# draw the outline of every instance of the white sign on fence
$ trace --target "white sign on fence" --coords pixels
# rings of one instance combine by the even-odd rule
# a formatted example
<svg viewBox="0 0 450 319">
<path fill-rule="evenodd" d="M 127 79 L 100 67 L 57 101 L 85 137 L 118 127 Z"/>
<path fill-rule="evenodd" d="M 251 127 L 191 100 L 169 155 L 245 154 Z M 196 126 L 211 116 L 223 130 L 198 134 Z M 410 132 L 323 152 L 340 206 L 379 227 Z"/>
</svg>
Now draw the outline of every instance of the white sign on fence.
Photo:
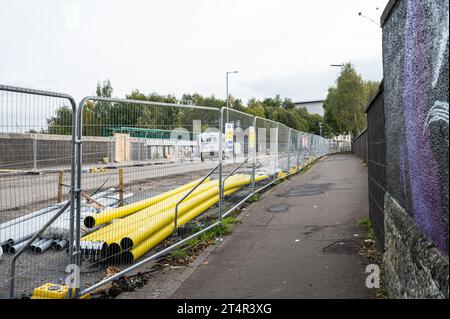
<svg viewBox="0 0 450 319">
<path fill-rule="evenodd" d="M 202 133 L 199 135 L 200 141 L 200 151 L 203 152 L 219 152 L 219 132 L 204 132 L 206 133 Z"/>
</svg>

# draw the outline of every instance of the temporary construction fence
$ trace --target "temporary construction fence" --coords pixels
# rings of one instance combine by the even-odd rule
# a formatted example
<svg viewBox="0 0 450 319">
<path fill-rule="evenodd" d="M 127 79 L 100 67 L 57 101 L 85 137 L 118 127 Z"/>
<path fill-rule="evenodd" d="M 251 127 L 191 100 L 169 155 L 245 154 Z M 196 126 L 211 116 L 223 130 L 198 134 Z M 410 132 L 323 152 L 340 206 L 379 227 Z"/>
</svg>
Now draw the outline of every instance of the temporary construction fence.
<svg viewBox="0 0 450 319">
<path fill-rule="evenodd" d="M 102 286 L 183 245 L 190 240 L 221 224 L 224 219 L 251 197 L 278 181 L 296 173 L 315 159 L 335 151 L 333 142 L 325 138 L 295 130 L 280 123 L 228 108 L 217 108 L 90 96 L 83 99 L 77 107 L 71 97 L 65 95 L 0 86 L 2 94 L 0 119 L 2 143 L 2 163 L 9 170 L 0 172 L 2 202 L 0 206 L 2 222 L 0 228 L 2 239 L 13 224 L 16 231 L 23 232 L 31 224 L 34 228 L 22 240 L 20 248 L 8 238 L 1 243 L 5 253 L 0 259 L 1 297 L 16 297 L 31 294 L 33 289 L 44 284 L 39 291 L 43 297 L 54 296 L 61 288 L 63 297 L 79 298 L 97 292 Z M 12 140 L 16 134 L 38 134 L 52 140 L 61 135 L 69 142 L 67 152 L 65 144 L 50 144 L 52 165 L 31 166 L 32 175 L 26 174 L 28 167 L 17 161 L 4 159 L 22 150 Z M 45 109 L 44 100 L 20 100 L 21 94 L 64 100 L 50 103 L 51 108 Z M 104 268 L 111 264 L 119 265 L 124 270 L 103 279 Z M 23 119 L 21 106 L 25 108 L 41 108 L 35 121 L 30 112 Z M 56 248 L 38 257 L 42 245 Z M 39 192 L 39 198 L 31 199 L 32 192 Z M 41 237 L 47 240 L 37 244 L 33 242 Z M 47 216 L 37 223 L 35 216 Z M 34 246 L 34 253 L 25 250 Z M 33 162 L 33 155 L 28 154 L 29 161 Z M 41 262 L 45 272 L 38 269 Z M 61 159 L 67 157 L 71 160 L 65 162 Z M 63 187 L 63 196 L 58 192 Z"/>
<path fill-rule="evenodd" d="M 79 105 L 77 126 L 78 154 L 84 155 L 82 148 L 84 141 L 106 132 L 114 132 L 112 136 L 113 157 L 104 160 L 106 166 L 98 173 L 83 172 L 83 156 L 77 157 L 77 189 L 95 189 L 106 182 L 107 187 L 118 185 L 121 194 L 134 194 L 129 199 L 120 203 L 120 207 L 103 213 L 80 216 L 79 243 L 74 244 L 78 249 L 80 258 L 77 263 L 81 270 L 85 271 L 110 262 L 122 264 L 129 263 L 156 253 L 164 247 L 158 243 L 173 234 L 176 222 L 178 227 L 186 224 L 185 214 L 190 212 L 193 203 L 181 206 L 178 212 L 180 216 L 176 216 L 175 211 L 178 203 L 209 171 L 213 170 L 209 177 L 217 180 L 219 155 L 220 109 L 214 108 L 153 102 L 147 101 L 86 97 Z M 205 180 L 205 185 L 193 191 L 189 200 L 219 183 Z M 96 280 L 81 275 L 81 282 L 94 291 Z M 171 236 L 171 241 L 177 242 L 182 236 Z M 134 145 L 138 145 L 140 155 L 136 156 Z M 108 117 L 97 115 L 107 110 Z M 157 161 L 153 155 L 148 156 L 153 152 L 158 152 Z"/>
<path fill-rule="evenodd" d="M 70 95 L 0 85 L 0 256 L 0 297 L 17 296 L 32 293 L 33 288 L 47 282 L 58 282 L 65 273 L 65 266 L 73 263 L 74 219 L 73 192 L 75 168 L 74 148 L 75 144 L 75 117 L 76 103 Z M 68 227 L 67 237 L 64 241 L 47 233 L 48 226 L 54 221 L 67 221 Z M 53 248 L 51 253 L 44 253 L 49 248 Z M 42 173 L 44 167 L 49 169 Z M 29 249 L 32 253 L 26 253 Z M 65 253 L 66 248 L 69 254 Z"/>
</svg>

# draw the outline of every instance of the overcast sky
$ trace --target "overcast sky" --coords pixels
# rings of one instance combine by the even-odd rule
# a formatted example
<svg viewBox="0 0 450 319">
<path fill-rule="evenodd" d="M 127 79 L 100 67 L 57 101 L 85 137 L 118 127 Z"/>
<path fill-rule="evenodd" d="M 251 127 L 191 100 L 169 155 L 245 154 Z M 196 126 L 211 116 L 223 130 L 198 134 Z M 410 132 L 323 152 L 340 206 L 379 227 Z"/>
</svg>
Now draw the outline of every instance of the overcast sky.
<svg viewBox="0 0 450 319">
<path fill-rule="evenodd" d="M 147 93 L 174 94 L 178 97 L 186 91 L 225 98 L 225 71 L 239 70 L 239 74 L 230 76 L 230 94 L 246 101 L 252 97 L 261 98 L 278 94 L 299 101 L 325 98 L 328 87 L 333 84 L 339 70 L 328 65 L 351 61 L 364 79 L 378 80 L 382 79 L 381 29 L 371 21 L 358 16 L 359 11 L 378 22 L 387 0 L 274 0 L 270 1 L 258 0 L 136 0 L 120 1 L 108 0 L 72 1 L 50 0 L 1 0 L 0 17 L 1 42 L 0 49 L 0 83 L 70 93 L 77 99 L 95 93 L 97 80 L 111 79 L 116 96 L 122 97 L 134 89 Z"/>
</svg>

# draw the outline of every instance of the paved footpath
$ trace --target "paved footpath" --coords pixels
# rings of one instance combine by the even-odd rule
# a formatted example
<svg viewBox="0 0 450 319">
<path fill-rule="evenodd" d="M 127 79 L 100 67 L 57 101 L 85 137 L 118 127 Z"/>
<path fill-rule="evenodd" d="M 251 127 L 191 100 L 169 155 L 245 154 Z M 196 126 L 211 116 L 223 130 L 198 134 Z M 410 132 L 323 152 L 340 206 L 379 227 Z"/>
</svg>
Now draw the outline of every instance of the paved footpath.
<svg viewBox="0 0 450 319">
<path fill-rule="evenodd" d="M 375 298 L 375 290 L 365 288 L 365 267 L 369 262 L 362 256 L 357 253 L 359 243 L 364 236 L 364 229 L 358 225 L 358 220 L 368 215 L 367 182 L 367 168 L 362 165 L 357 157 L 350 154 L 341 154 L 326 157 L 303 174 L 298 175 L 265 194 L 261 200 L 252 206 L 243 220 L 224 241 L 181 285 L 170 298 Z"/>
</svg>

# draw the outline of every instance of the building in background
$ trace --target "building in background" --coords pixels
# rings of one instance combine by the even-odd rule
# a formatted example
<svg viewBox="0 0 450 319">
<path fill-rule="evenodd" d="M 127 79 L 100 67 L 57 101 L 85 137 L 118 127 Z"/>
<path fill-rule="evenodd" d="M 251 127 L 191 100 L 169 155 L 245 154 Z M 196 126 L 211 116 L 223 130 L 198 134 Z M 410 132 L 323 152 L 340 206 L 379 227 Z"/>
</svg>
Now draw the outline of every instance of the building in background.
<svg viewBox="0 0 450 319">
<path fill-rule="evenodd" d="M 313 101 L 308 101 L 294 102 L 294 105 L 298 108 L 302 107 L 306 107 L 308 113 L 313 114 L 317 114 L 321 116 L 324 116 L 324 110 L 323 106 L 324 100 L 311 100 Z"/>
<path fill-rule="evenodd" d="M 350 134 L 339 134 L 341 135 L 336 135 L 332 137 L 333 142 L 334 141 L 345 142 L 351 142 L 352 138 L 352 135 Z"/>
</svg>

